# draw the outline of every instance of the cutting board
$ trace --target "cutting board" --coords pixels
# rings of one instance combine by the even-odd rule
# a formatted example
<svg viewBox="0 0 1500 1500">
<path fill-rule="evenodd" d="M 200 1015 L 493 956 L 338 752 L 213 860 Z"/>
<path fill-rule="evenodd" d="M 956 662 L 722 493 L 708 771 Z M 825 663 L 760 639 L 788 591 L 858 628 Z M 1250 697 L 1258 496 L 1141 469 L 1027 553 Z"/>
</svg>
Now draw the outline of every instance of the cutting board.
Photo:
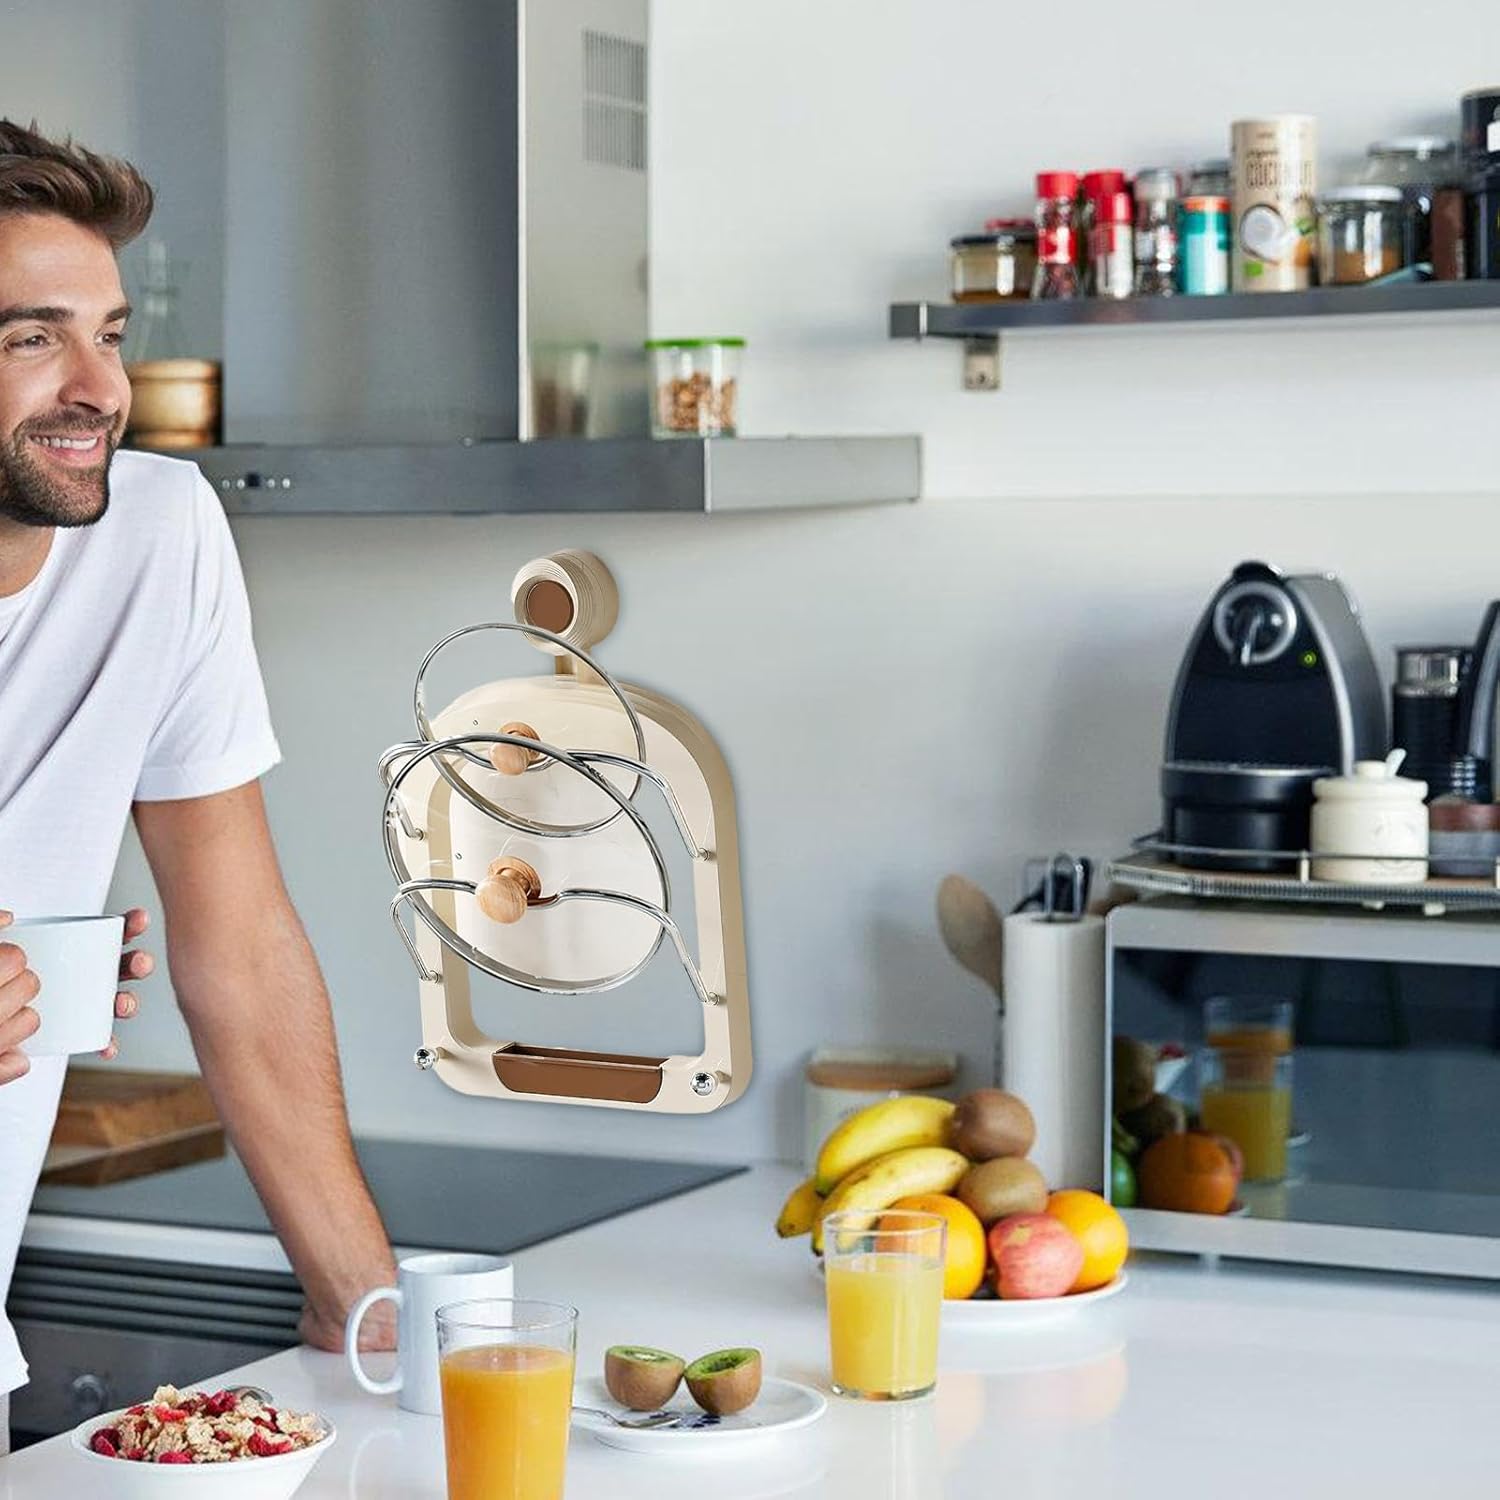
<svg viewBox="0 0 1500 1500">
<path fill-rule="evenodd" d="M 100 1185 L 222 1156 L 225 1151 L 224 1133 L 206 1086 L 198 1075 L 99 1067 L 69 1068 L 41 1180 L 49 1184 Z"/>
</svg>

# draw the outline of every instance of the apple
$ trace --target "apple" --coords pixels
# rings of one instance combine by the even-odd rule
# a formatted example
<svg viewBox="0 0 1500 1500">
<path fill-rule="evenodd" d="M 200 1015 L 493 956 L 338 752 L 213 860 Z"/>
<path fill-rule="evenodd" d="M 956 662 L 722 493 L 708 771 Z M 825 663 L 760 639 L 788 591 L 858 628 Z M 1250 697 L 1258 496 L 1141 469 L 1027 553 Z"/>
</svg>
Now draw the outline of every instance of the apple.
<svg viewBox="0 0 1500 1500">
<path fill-rule="evenodd" d="M 1243 1180 L 1244 1168 L 1244 1156 L 1239 1144 L 1230 1137 L 1221 1133 L 1211 1135 L 1211 1139 L 1216 1141 L 1228 1156 L 1235 1175 L 1236 1186 Z"/>
<path fill-rule="evenodd" d="M 1066 1296 L 1082 1269 L 1085 1254 L 1080 1243 L 1060 1221 L 1044 1213 L 1016 1215 L 998 1221 L 989 1231 L 988 1244 L 996 1272 L 996 1287 L 1003 1300 L 1023 1300 Z"/>
</svg>

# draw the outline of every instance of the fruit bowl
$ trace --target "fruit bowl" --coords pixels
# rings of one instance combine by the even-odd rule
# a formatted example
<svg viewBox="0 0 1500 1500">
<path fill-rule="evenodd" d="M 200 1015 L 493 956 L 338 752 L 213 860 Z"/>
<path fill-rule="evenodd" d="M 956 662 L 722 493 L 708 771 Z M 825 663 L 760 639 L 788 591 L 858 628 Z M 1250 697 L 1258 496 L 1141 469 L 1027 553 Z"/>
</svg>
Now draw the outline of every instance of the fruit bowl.
<svg viewBox="0 0 1500 1500">
<path fill-rule="evenodd" d="M 995 1297 L 976 1297 L 965 1300 L 944 1300 L 942 1312 L 942 1324 L 945 1329 L 1007 1328 L 1053 1321 L 1082 1313 L 1115 1296 L 1128 1285 L 1128 1274 L 1122 1271 L 1112 1281 L 1094 1290 L 1050 1298 L 1005 1300 Z"/>
</svg>

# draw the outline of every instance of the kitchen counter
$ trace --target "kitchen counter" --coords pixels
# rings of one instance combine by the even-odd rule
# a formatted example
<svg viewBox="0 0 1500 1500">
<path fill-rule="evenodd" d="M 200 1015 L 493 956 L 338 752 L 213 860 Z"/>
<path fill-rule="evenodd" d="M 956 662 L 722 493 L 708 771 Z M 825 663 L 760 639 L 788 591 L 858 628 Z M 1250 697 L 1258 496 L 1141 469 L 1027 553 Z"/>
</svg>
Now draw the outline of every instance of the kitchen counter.
<svg viewBox="0 0 1500 1500">
<path fill-rule="evenodd" d="M 821 1500 L 925 1500 L 986 1495 L 1123 1500 L 1202 1491 L 1219 1499 L 1440 1494 L 1445 1498 L 1494 1495 L 1493 1393 L 1500 1370 L 1500 1289 L 1480 1283 L 1152 1259 L 1134 1261 L 1122 1295 L 1063 1321 L 1024 1330 L 944 1331 L 939 1386 L 934 1398 L 903 1405 L 868 1405 L 830 1397 L 828 1414 L 816 1426 L 729 1456 L 664 1460 L 619 1452 L 575 1432 L 569 1459 L 568 1500 L 692 1500 L 791 1495 Z M 580 1306 L 580 1370 L 597 1373 L 607 1344 L 634 1341 L 673 1348 L 687 1356 L 749 1342 L 764 1349 L 769 1372 L 826 1388 L 827 1360 L 821 1289 L 804 1242 L 778 1242 L 770 1225 L 795 1173 L 768 1166 L 517 1254 L 517 1293 Z M 339 1427 L 338 1441 L 299 1492 L 299 1500 L 437 1500 L 445 1494 L 440 1423 L 359 1393 L 340 1358 L 299 1348 L 225 1374 L 269 1388 L 283 1405 L 327 1413 Z M 0 1461 L 0 1500 L 43 1500 L 80 1494 L 78 1464 L 61 1437 Z"/>
</svg>

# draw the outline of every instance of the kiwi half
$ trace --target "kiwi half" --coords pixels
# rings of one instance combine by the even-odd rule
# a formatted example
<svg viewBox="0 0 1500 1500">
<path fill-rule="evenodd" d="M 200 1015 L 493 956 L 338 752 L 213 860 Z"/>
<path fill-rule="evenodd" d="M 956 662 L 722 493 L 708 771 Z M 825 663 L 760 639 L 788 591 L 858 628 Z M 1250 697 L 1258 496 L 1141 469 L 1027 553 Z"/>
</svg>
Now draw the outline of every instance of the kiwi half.
<svg viewBox="0 0 1500 1500">
<path fill-rule="evenodd" d="M 614 1400 L 631 1410 L 652 1411 L 662 1407 L 676 1391 L 686 1367 L 684 1359 L 665 1351 L 643 1346 L 613 1346 L 606 1351 L 604 1374 L 606 1387 Z"/>
<path fill-rule="evenodd" d="M 686 1383 L 695 1402 L 711 1415 L 730 1415 L 749 1407 L 759 1395 L 762 1379 L 762 1362 L 760 1352 L 750 1347 L 716 1351 L 705 1355 L 688 1365 L 685 1372 Z"/>
</svg>

